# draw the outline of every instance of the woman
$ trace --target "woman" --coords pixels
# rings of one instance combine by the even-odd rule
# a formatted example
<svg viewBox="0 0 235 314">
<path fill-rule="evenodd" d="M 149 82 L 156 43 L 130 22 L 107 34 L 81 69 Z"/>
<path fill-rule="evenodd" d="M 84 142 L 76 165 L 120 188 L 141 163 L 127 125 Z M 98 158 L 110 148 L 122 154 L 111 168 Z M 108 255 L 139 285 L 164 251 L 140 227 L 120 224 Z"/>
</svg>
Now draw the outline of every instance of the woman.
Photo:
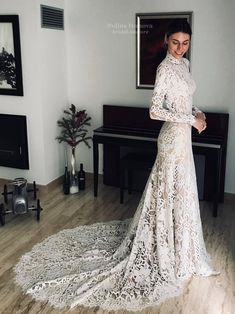
<svg viewBox="0 0 235 314">
<path fill-rule="evenodd" d="M 189 278 L 193 274 L 206 276 L 214 274 L 209 265 L 202 232 L 194 166 L 191 143 L 191 128 L 192 124 L 200 132 L 206 128 L 206 124 L 204 114 L 192 106 L 192 96 L 195 86 L 188 69 L 188 61 L 182 57 L 189 48 L 191 33 L 190 27 L 187 23 L 175 21 L 171 26 L 167 35 L 168 52 L 166 57 L 158 68 L 150 112 L 151 118 L 166 121 L 161 130 L 158 140 L 158 155 L 135 215 L 131 220 L 95 224 L 62 231 L 50 237 L 34 247 L 31 252 L 24 255 L 16 266 L 16 281 L 29 293 L 38 300 L 47 301 L 57 307 L 81 305 L 90 306 L 97 306 L 110 310 L 125 309 L 133 311 L 158 304 L 170 297 L 176 296 L 180 293 L 183 281 Z"/>
</svg>

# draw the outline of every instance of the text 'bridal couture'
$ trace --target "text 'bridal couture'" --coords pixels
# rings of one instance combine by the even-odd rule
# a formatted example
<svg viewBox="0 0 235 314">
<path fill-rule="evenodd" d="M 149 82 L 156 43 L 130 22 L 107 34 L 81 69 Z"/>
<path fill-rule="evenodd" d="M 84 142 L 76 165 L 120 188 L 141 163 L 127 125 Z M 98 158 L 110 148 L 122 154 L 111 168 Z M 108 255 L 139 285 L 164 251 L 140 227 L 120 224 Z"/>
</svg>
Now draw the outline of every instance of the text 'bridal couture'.
<svg viewBox="0 0 235 314">
<path fill-rule="evenodd" d="M 23 289 L 37 300 L 46 301 L 57 308 L 81 305 L 92 307 L 99 306 L 104 309 L 113 310 L 123 309 L 136 311 L 146 307 L 156 305 L 168 298 L 178 295 L 181 291 L 183 281 L 193 274 L 207 276 L 214 273 L 208 264 L 208 259 L 203 238 L 199 208 L 191 139 L 191 126 L 195 120 L 194 116 L 197 110 L 192 104 L 192 95 L 195 89 L 195 85 L 189 72 L 188 59 L 176 59 L 168 53 L 166 57 L 158 68 L 150 112 L 151 118 L 165 121 L 158 138 L 158 154 L 136 212 L 134 218 L 130 220 L 101 223 L 64 230 L 48 238 L 33 247 L 31 251 L 22 256 L 15 268 L 16 276 L 16 281 Z"/>
</svg>

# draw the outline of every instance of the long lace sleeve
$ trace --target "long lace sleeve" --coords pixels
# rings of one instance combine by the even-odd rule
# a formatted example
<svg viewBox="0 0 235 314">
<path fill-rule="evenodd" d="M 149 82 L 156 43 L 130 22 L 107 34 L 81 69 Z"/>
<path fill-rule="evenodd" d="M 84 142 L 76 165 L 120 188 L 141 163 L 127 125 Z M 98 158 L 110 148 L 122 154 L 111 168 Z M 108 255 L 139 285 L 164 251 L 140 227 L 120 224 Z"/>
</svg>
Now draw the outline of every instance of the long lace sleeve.
<svg viewBox="0 0 235 314">
<path fill-rule="evenodd" d="M 150 112 L 150 118 L 152 119 L 166 121 L 170 122 L 187 123 L 193 125 L 195 121 L 195 118 L 193 114 L 189 114 L 178 112 L 171 110 L 171 104 L 169 103 L 167 95 L 169 90 L 169 80 L 172 73 L 170 69 L 166 67 L 159 66 L 157 72 L 155 85 L 151 101 Z"/>
</svg>

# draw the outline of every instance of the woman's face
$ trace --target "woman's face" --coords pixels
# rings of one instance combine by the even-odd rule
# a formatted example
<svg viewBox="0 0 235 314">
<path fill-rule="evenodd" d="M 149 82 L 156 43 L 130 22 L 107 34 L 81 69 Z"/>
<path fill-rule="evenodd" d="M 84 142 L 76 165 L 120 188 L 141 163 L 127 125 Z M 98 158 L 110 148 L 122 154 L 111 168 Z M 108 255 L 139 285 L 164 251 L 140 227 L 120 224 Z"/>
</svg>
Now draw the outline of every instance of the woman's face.
<svg viewBox="0 0 235 314">
<path fill-rule="evenodd" d="M 180 32 L 176 32 L 178 33 L 174 33 L 171 35 L 166 40 L 166 42 L 168 46 L 168 52 L 174 57 L 178 59 L 179 59 L 188 51 L 190 43 L 190 35 L 186 33 Z"/>
</svg>

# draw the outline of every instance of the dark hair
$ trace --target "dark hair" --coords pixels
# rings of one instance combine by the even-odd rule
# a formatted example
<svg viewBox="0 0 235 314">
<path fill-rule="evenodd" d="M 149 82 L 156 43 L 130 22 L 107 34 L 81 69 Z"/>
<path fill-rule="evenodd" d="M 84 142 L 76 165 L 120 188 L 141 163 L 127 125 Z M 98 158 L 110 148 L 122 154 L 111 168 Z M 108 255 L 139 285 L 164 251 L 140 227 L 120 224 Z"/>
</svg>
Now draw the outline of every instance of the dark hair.
<svg viewBox="0 0 235 314">
<path fill-rule="evenodd" d="M 166 37 L 168 38 L 173 34 L 178 32 L 182 32 L 190 35 L 191 38 L 192 32 L 191 27 L 189 23 L 188 23 L 186 19 L 175 19 L 170 23 L 166 32 Z"/>
</svg>

